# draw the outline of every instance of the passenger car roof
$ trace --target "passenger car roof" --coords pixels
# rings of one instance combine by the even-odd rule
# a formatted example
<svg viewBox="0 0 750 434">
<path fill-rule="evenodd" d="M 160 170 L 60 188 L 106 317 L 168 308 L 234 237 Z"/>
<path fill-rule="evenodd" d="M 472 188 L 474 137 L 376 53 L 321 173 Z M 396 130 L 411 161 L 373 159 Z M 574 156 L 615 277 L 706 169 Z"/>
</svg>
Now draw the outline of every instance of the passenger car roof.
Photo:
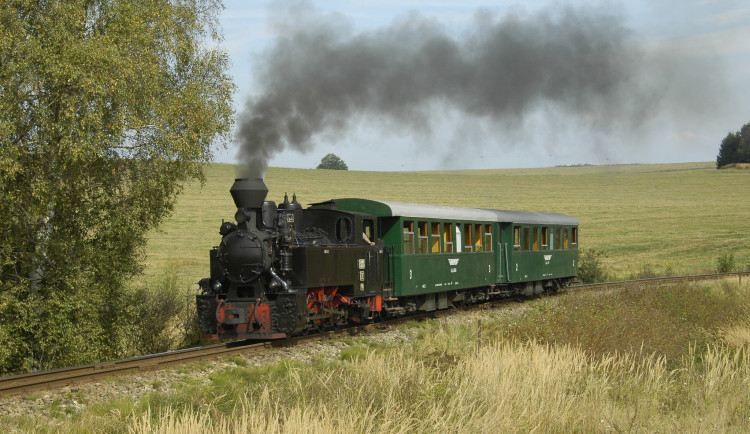
<svg viewBox="0 0 750 434">
<path fill-rule="evenodd" d="M 578 219 L 562 214 L 500 210 L 469 208 L 422 204 L 391 201 L 350 198 L 339 198 L 311 205 L 315 208 L 329 208 L 344 211 L 365 213 L 381 217 L 407 217 L 449 220 L 459 220 L 532 224 L 571 225 L 579 225 Z"/>
</svg>

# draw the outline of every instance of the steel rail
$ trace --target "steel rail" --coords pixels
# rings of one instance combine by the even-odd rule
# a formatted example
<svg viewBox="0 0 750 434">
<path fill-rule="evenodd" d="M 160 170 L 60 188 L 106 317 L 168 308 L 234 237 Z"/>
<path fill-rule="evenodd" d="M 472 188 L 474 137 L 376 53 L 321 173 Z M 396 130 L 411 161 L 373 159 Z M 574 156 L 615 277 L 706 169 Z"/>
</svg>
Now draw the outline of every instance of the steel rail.
<svg viewBox="0 0 750 434">
<path fill-rule="evenodd" d="M 677 283 L 690 283 L 703 281 L 724 279 L 733 277 L 737 277 L 740 284 L 743 278 L 750 278 L 750 271 L 742 272 L 718 273 L 679 276 L 661 277 L 645 278 L 619 281 L 574 285 L 566 289 L 575 291 L 582 290 L 615 289 L 632 287 L 645 284 L 655 285 Z"/>
<path fill-rule="evenodd" d="M 323 340 L 386 328 L 406 320 L 419 320 L 425 314 L 396 319 L 392 321 L 344 328 L 307 335 L 278 340 L 255 343 L 248 341 L 236 341 L 191 348 L 124 359 L 29 373 L 0 377 L 0 395 L 22 395 L 39 390 L 52 389 L 142 371 L 158 370 L 167 367 L 236 354 L 244 354 L 261 353 L 275 347 L 293 346 L 306 341 Z"/>
<path fill-rule="evenodd" d="M 118 360 L 23 374 L 0 377 L 0 395 L 17 395 L 50 388 L 57 388 L 65 386 L 139 371 L 156 370 L 171 366 L 228 355 L 240 353 L 249 353 L 263 351 L 270 347 L 270 343 L 262 343 L 248 344 L 244 342 L 231 342 L 185 349 Z"/>
<path fill-rule="evenodd" d="M 158 370 L 166 367 L 242 353 L 259 353 L 275 347 L 293 346 L 306 341 L 330 339 L 341 336 L 354 335 L 379 329 L 384 329 L 410 321 L 443 316 L 456 311 L 452 309 L 448 309 L 401 317 L 382 322 L 345 328 L 279 340 L 251 344 L 247 341 L 237 341 L 179 350 L 125 359 L 9 376 L 0 377 L 0 396 L 26 394 L 40 390 L 51 389 L 139 371 Z M 572 291 L 614 289 L 627 288 L 645 284 L 652 285 L 703 281 L 737 277 L 741 283 L 743 277 L 750 279 L 750 272 L 733 272 L 735 273 L 711 274 L 649 278 L 601 283 L 572 285 L 562 291 Z M 470 309 L 487 305 L 466 305 Z"/>
</svg>

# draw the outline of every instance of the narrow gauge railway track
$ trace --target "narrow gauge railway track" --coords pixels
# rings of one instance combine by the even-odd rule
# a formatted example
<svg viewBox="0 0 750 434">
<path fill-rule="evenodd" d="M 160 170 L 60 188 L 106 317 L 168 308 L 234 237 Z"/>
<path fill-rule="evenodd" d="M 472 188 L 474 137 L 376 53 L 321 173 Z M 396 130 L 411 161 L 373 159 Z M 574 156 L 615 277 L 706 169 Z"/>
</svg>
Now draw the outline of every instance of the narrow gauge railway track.
<svg viewBox="0 0 750 434">
<path fill-rule="evenodd" d="M 139 371 L 158 370 L 169 366 L 173 366 L 211 358 L 241 353 L 251 353 L 265 350 L 271 344 L 265 343 L 246 344 L 241 342 L 226 343 L 185 349 L 125 359 L 30 373 L 0 377 L 0 395 L 16 395 L 86 382 Z"/>
<path fill-rule="evenodd" d="M 456 309 L 449 309 L 402 317 L 384 322 L 352 327 L 281 340 L 257 343 L 249 343 L 245 341 L 236 341 L 119 360 L 17 375 L 0 377 L 0 395 L 23 395 L 35 391 L 51 389 L 142 371 L 160 370 L 167 367 L 185 364 L 202 360 L 239 354 L 250 354 L 268 351 L 274 347 L 292 346 L 302 342 L 313 340 L 323 340 L 341 336 L 350 335 L 391 327 L 409 321 L 416 321 L 426 318 L 433 318 L 453 313 Z M 640 279 L 591 284 L 582 284 L 572 286 L 563 291 L 568 292 L 586 290 L 623 289 L 643 285 L 658 285 L 715 280 L 736 277 L 740 283 L 745 279 L 750 279 L 750 272 L 734 272 L 736 273 L 710 274 Z M 513 297 L 483 304 L 464 306 L 469 309 L 490 307 L 518 299 Z"/>
<path fill-rule="evenodd" d="M 732 277 L 736 277 L 741 285 L 743 279 L 750 279 L 750 271 L 744 272 L 718 273 L 681 276 L 646 278 L 621 281 L 617 281 L 601 283 L 585 284 L 574 285 L 566 289 L 571 291 L 613 289 L 621 289 L 648 284 L 649 285 L 657 285 L 683 283 L 688 283 L 713 280 L 718 280 Z"/>
<path fill-rule="evenodd" d="M 378 329 L 383 329 L 409 321 L 427 317 L 435 317 L 435 311 L 423 314 L 399 318 L 390 321 L 350 327 L 303 336 L 299 336 L 286 339 L 255 343 L 244 341 L 235 341 L 185 349 L 125 359 L 16 375 L 0 377 L 0 396 L 9 395 L 24 395 L 35 391 L 53 389 L 137 372 L 158 370 L 168 367 L 182 365 L 194 362 L 239 354 L 259 354 L 270 350 L 275 347 L 292 346 L 305 341 L 330 339 L 336 337 L 357 334 Z"/>
</svg>

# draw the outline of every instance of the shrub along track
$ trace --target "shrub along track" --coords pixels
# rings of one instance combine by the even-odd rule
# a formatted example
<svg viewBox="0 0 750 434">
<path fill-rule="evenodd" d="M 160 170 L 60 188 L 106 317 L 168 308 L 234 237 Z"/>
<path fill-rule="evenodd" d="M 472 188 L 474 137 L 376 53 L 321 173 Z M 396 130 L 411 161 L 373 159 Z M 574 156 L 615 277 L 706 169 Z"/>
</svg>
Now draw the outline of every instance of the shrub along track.
<svg viewBox="0 0 750 434">
<path fill-rule="evenodd" d="M 407 322 L 453 314 L 455 308 L 416 315 L 407 316 L 388 321 L 286 339 L 278 341 L 255 343 L 249 343 L 245 341 L 230 342 L 120 360 L 10 376 L 0 377 L 0 395 L 27 395 L 32 392 L 55 389 L 61 387 L 104 379 L 119 375 L 131 374 L 141 371 L 151 371 L 221 357 L 236 355 L 256 355 L 269 352 L 276 347 L 293 346 L 303 342 L 325 340 L 337 337 L 355 335 L 390 328 Z M 739 272 L 735 273 L 712 274 L 642 279 L 571 286 L 563 292 L 587 290 L 625 289 L 644 285 L 655 286 L 668 284 L 687 283 L 736 277 L 741 284 L 743 279 L 750 279 L 750 272 Z M 465 306 L 467 309 L 492 307 L 519 298 L 515 297 L 482 304 Z"/>
</svg>

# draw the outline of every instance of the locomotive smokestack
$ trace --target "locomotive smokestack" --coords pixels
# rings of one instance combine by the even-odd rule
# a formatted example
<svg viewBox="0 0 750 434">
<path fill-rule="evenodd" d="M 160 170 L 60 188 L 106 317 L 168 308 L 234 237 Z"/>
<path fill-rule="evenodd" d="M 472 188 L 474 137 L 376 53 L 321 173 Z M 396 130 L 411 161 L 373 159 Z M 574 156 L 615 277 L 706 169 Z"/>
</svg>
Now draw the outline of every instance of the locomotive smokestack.
<svg viewBox="0 0 750 434">
<path fill-rule="evenodd" d="M 234 185 L 230 188 L 230 192 L 237 207 L 237 208 L 256 209 L 262 208 L 265 199 L 268 192 L 268 190 L 262 179 L 263 178 L 240 178 L 235 180 Z"/>
</svg>

